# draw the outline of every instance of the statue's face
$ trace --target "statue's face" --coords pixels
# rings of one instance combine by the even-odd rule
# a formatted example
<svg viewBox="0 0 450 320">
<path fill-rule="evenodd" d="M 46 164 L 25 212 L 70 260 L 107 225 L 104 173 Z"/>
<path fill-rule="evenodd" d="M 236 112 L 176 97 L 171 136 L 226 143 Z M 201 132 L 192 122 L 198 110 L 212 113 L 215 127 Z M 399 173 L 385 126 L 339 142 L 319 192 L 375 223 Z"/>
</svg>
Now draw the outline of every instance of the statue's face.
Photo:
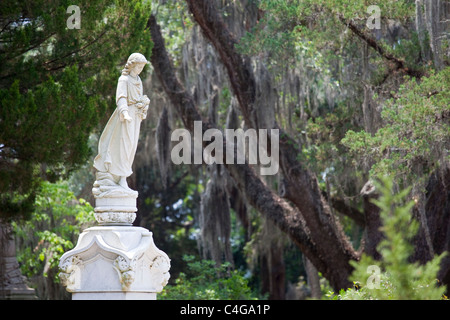
<svg viewBox="0 0 450 320">
<path fill-rule="evenodd" d="M 145 63 L 136 63 L 134 67 L 133 66 L 133 70 L 136 75 L 139 75 L 145 66 Z"/>
</svg>

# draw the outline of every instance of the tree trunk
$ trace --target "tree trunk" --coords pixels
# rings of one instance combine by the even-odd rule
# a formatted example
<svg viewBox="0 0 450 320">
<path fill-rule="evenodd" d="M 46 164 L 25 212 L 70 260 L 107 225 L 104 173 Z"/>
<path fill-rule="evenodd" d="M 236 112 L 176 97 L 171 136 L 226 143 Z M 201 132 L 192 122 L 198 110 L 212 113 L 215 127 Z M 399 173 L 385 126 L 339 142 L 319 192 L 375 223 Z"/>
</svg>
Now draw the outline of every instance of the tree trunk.
<svg viewBox="0 0 450 320">
<path fill-rule="evenodd" d="M 310 289 L 311 293 L 311 298 L 316 299 L 320 299 L 322 295 L 321 292 L 320 281 L 319 276 L 317 270 L 314 266 L 309 260 L 309 259 L 304 256 L 303 257 L 303 261 L 305 268 L 307 276 L 307 283 Z"/>
<path fill-rule="evenodd" d="M 285 266 L 283 256 L 283 251 L 276 246 L 271 246 L 268 251 L 268 254 L 263 255 L 261 258 L 262 289 L 262 293 L 268 292 L 270 300 L 285 300 Z"/>
<path fill-rule="evenodd" d="M 372 257 L 377 260 L 381 258 L 381 254 L 377 251 L 377 247 L 383 236 L 380 228 L 382 224 L 381 218 L 379 213 L 379 209 L 376 205 L 372 203 L 372 199 L 376 199 L 377 197 L 376 191 L 374 186 L 371 181 L 368 181 L 361 190 L 361 194 L 363 198 L 363 205 L 364 209 L 365 221 L 364 252 Z"/>
<path fill-rule="evenodd" d="M 428 45 L 425 41 L 426 34 L 424 33 L 426 32 L 424 12 L 424 5 L 423 0 L 417 0 L 415 1 L 416 7 L 416 13 L 415 22 L 419 43 L 421 50 L 421 57 L 423 61 L 428 61 L 429 59 L 429 49 L 428 51 L 429 46 Z"/>
<path fill-rule="evenodd" d="M 441 10 L 446 10 L 446 1 L 441 2 L 440 0 L 425 0 L 425 19 L 427 27 L 429 37 L 430 41 L 430 45 L 433 55 L 433 59 L 434 65 L 437 70 L 441 70 L 443 67 L 442 53 L 441 42 Z M 443 19 L 446 19 L 445 15 Z"/>
<path fill-rule="evenodd" d="M 443 284 L 447 285 L 447 292 L 450 292 L 450 256 L 448 253 L 450 250 L 450 168 L 444 170 L 435 172 L 429 179 L 425 195 L 425 206 L 426 226 L 421 223 L 418 233 L 414 239 L 415 251 L 413 255 L 412 260 L 425 263 L 432 258 L 431 254 L 440 254 L 448 252 L 441 263 L 441 267 L 438 273 L 438 278 Z M 429 242 L 431 239 L 431 249 Z M 427 227 L 428 230 L 423 229 Z"/>
</svg>

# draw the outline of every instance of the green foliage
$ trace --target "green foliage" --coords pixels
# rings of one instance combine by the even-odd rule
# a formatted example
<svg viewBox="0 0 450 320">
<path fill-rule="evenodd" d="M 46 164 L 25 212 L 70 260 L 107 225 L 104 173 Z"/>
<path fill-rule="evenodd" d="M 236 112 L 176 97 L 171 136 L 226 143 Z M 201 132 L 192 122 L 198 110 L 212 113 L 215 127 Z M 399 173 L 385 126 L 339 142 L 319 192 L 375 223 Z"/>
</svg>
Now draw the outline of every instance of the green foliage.
<svg viewBox="0 0 450 320">
<path fill-rule="evenodd" d="M 341 156 L 345 151 L 342 145 L 338 144 L 349 130 L 354 129 L 351 120 L 356 111 L 349 109 L 345 104 L 341 103 L 331 112 L 318 117 L 309 119 L 306 129 L 307 136 L 313 143 L 302 146 L 302 152 L 301 159 L 317 172 L 324 172 L 333 168 L 347 165 L 343 157 L 336 161 L 336 158 Z"/>
<path fill-rule="evenodd" d="M 160 176 L 159 167 L 145 164 L 136 172 L 137 182 L 137 187 L 140 191 L 139 196 L 143 201 L 139 204 L 138 217 L 140 220 L 139 225 L 152 231 L 154 240 L 163 251 L 171 253 L 172 265 L 170 272 L 171 276 L 170 283 L 172 283 L 177 276 L 179 272 L 186 269 L 186 262 L 181 260 L 184 254 L 191 255 L 198 254 L 198 244 L 195 237 L 196 227 L 194 223 L 195 217 L 199 209 L 200 199 L 200 194 L 203 190 L 203 185 L 197 181 L 194 177 L 185 173 L 183 166 L 173 166 L 171 169 L 171 182 L 170 187 L 166 188 L 160 183 Z"/>
<path fill-rule="evenodd" d="M 242 273 L 236 270 L 231 270 L 229 263 L 225 263 L 217 267 L 215 261 L 205 260 L 195 261 L 193 256 L 186 256 L 182 258 L 187 262 L 188 268 L 187 273 L 180 273 L 179 277 L 175 280 L 175 285 L 167 285 L 158 298 L 168 300 L 255 300 L 259 298 L 249 287 L 246 279 Z"/>
<path fill-rule="evenodd" d="M 348 131 L 342 143 L 349 148 L 354 157 L 355 164 L 372 161 L 373 165 L 370 171 L 371 175 L 375 177 L 386 175 L 391 175 L 403 180 L 406 185 L 417 179 L 415 168 L 419 167 L 424 174 L 430 173 L 448 160 L 448 150 L 450 150 L 450 125 L 446 119 L 450 114 L 450 87 L 450 66 L 435 74 L 433 71 L 429 77 L 423 77 L 420 82 L 413 79 L 406 81 L 395 94 L 395 98 L 386 101 L 381 114 L 385 125 L 373 135 L 365 131 L 356 132 L 352 130 Z"/>
<path fill-rule="evenodd" d="M 0 43 L 0 195 L 0 217 L 9 218 L 30 214 L 41 180 L 56 181 L 61 177 L 66 177 L 84 163 L 90 155 L 88 140 L 90 134 L 100 122 L 106 121 L 110 110 L 114 109 L 115 84 L 125 61 L 132 52 L 139 51 L 149 57 L 152 45 L 149 32 L 145 27 L 150 13 L 150 7 L 146 2 L 113 0 L 79 1 L 75 3 L 80 9 L 81 27 L 77 29 L 67 29 L 67 20 L 71 15 L 65 11 L 74 2 L 67 0 L 50 1 L 46 0 L 27 1 L 4 0 L 0 9 Z"/>
<path fill-rule="evenodd" d="M 36 276 L 42 275 L 46 277 L 50 270 L 57 270 L 60 258 L 62 254 L 72 248 L 81 230 L 91 224 L 95 221 L 93 209 L 89 203 L 83 199 L 77 199 L 69 189 L 68 184 L 64 182 L 53 184 L 47 182 L 43 182 L 41 190 L 36 198 L 35 209 L 29 220 L 12 223 L 18 244 L 17 248 L 18 252 L 17 255 L 18 259 L 21 263 L 21 272 L 30 279 Z M 53 281 L 59 282 L 59 278 L 56 276 L 57 272 L 52 272 L 55 276 Z"/>
<path fill-rule="evenodd" d="M 152 6 L 158 18 L 158 24 L 160 25 L 162 34 L 165 40 L 165 46 L 169 54 L 173 59 L 174 66 L 178 66 L 181 60 L 182 48 L 189 30 L 192 28 L 193 24 L 186 5 L 184 1 L 176 1 L 172 0 L 166 1 L 162 5 L 161 1 L 152 0 Z"/>
<path fill-rule="evenodd" d="M 359 262 L 351 262 L 354 269 L 350 279 L 354 282 L 355 288 L 343 290 L 336 296 L 331 291 L 326 295 L 332 299 L 351 300 L 367 300 L 378 299 L 383 300 L 387 299 L 396 300 L 436 300 L 444 298 L 445 286 L 438 286 L 436 277 L 442 259 L 446 253 L 437 256 L 422 266 L 417 262 L 411 264 L 408 260 L 414 249 L 410 242 L 416 234 L 419 226 L 418 222 L 412 218 L 411 211 L 416 202 L 412 201 L 406 201 L 410 187 L 395 194 L 393 192 L 393 182 L 391 178 L 383 177 L 380 183 L 375 183 L 380 195 L 379 200 L 372 200 L 380 209 L 380 216 L 382 220 L 382 230 L 385 237 L 380 242 L 377 248 L 382 257 L 381 261 L 376 261 L 371 257 L 364 254 Z"/>
<path fill-rule="evenodd" d="M 291 63 L 294 57 L 308 57 L 319 63 L 328 60 L 329 56 L 334 57 L 339 56 L 343 51 L 344 46 L 351 49 L 355 42 L 349 41 L 349 36 L 346 31 L 347 27 L 343 21 L 351 21 L 357 24 L 360 29 L 367 33 L 366 21 L 372 15 L 366 11 L 370 5 L 376 4 L 380 10 L 380 19 L 390 19 L 402 22 L 410 21 L 414 16 L 414 3 L 409 1 L 400 1 L 382 0 L 375 3 L 359 0 L 341 0 L 337 1 L 331 0 L 302 0 L 298 1 L 284 0 L 260 0 L 258 4 L 259 8 L 264 14 L 253 29 L 245 35 L 238 48 L 244 53 L 255 55 L 262 52 L 270 52 L 271 61 L 275 63 Z M 405 45 L 401 44 L 402 48 L 398 48 L 400 43 L 392 44 L 381 39 L 380 43 L 384 49 L 393 52 L 405 53 Z"/>
</svg>

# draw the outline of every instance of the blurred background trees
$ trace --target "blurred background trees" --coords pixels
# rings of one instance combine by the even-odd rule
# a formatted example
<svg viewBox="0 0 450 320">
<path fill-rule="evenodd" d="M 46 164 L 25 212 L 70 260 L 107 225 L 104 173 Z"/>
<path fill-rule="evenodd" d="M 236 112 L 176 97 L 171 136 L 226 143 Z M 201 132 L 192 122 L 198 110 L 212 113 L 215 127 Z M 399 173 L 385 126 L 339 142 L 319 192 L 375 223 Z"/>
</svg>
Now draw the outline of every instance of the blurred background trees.
<svg viewBox="0 0 450 320">
<path fill-rule="evenodd" d="M 3 220 L 23 211 L 31 222 L 42 214 L 42 194 L 62 187 L 73 191 L 72 204 L 87 205 L 80 198 L 92 203 L 93 162 L 99 134 L 114 108 L 115 85 L 127 55 L 138 50 L 153 60 L 143 73 L 144 90 L 152 100 L 148 118 L 142 124 L 140 141 L 129 186 L 139 191 L 137 225 L 151 229 L 157 245 L 172 258 L 171 285 L 185 284 L 171 291 L 174 296 L 192 284 L 183 279 L 195 265 L 183 255 L 212 260 L 225 278 L 223 267 L 242 272 L 232 279 L 245 280 L 254 293 L 245 296 L 275 299 L 320 298 L 325 291 L 352 287 L 350 276 L 362 252 L 376 260 L 384 259 L 377 248 L 383 237 L 379 208 L 371 201 L 379 196 L 373 181 L 388 174 L 393 179 L 392 192 L 412 187 L 405 200 L 414 201 L 411 211 L 418 224 L 410 260 L 423 264 L 449 249 L 450 214 L 449 127 L 449 66 L 448 22 L 449 6 L 448 1 L 378 1 L 380 28 L 371 28 L 375 12 L 366 10 L 370 4 L 363 0 L 319 1 L 299 0 L 180 1 L 80 2 L 81 30 L 65 28 L 68 2 L 61 1 L 57 6 L 9 1 L 1 5 L 0 135 L 1 209 Z M 195 118 L 215 128 L 280 128 L 280 172 L 274 176 L 257 176 L 248 165 L 174 165 L 170 159 L 170 132 L 177 128 L 189 128 Z M 33 281 L 41 298 L 68 298 L 38 277 L 51 269 L 51 248 L 73 244 L 80 229 L 76 216 L 63 223 L 79 226 L 69 232 L 52 229 L 56 225 L 36 224 L 49 232 L 32 235 L 25 222 L 15 223 L 21 270 Z M 450 280 L 450 261 L 448 256 L 441 260 L 437 278 L 446 285 Z M 26 272 L 31 253 L 39 257 L 34 276 Z M 193 278 L 211 276 L 196 269 Z M 59 183 L 54 188 L 42 183 L 46 180 Z M 51 217 L 59 210 L 45 209 Z"/>
</svg>

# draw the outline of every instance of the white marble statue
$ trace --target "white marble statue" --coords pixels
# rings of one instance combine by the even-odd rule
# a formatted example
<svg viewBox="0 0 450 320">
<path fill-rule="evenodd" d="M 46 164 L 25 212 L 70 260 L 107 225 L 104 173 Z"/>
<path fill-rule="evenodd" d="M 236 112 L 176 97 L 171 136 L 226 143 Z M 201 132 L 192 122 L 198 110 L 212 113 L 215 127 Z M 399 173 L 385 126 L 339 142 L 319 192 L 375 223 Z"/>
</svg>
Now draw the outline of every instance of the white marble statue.
<svg viewBox="0 0 450 320">
<path fill-rule="evenodd" d="M 157 248 L 153 240 L 152 232 L 144 228 L 132 226 L 136 217 L 138 192 L 130 189 L 127 184 L 126 178 L 132 174 L 132 166 L 138 142 L 141 121 L 146 118 L 150 100 L 144 93 L 139 75 L 148 62 L 142 54 L 132 53 L 129 58 L 118 81 L 116 96 L 117 107 L 103 131 L 99 141 L 98 154 L 94 160 L 94 166 L 97 170 L 96 177 L 92 190 L 95 198 L 94 216 L 99 225 L 84 230 L 80 235 L 76 247 L 61 256 L 59 267 L 61 271 L 59 275 L 62 283 L 72 295 L 73 300 L 101 300 L 156 299 L 156 294 L 162 290 L 170 277 L 170 259 L 167 254 Z"/>
<path fill-rule="evenodd" d="M 139 53 L 132 53 L 129 58 L 118 81 L 116 96 L 116 101 L 117 107 L 108 122 L 100 138 L 98 148 L 98 154 L 94 160 L 94 167 L 98 170 L 97 175 L 97 179 L 94 184 L 93 192 L 95 197 L 107 196 L 113 193 L 135 193 L 128 186 L 126 179 L 132 174 L 132 164 L 135 156 L 139 135 L 141 121 L 146 118 L 148 108 L 150 100 L 147 96 L 143 94 L 143 87 L 142 82 L 139 76 L 145 65 L 149 63 L 143 55 Z M 120 185 L 121 189 L 116 188 Z"/>
</svg>

